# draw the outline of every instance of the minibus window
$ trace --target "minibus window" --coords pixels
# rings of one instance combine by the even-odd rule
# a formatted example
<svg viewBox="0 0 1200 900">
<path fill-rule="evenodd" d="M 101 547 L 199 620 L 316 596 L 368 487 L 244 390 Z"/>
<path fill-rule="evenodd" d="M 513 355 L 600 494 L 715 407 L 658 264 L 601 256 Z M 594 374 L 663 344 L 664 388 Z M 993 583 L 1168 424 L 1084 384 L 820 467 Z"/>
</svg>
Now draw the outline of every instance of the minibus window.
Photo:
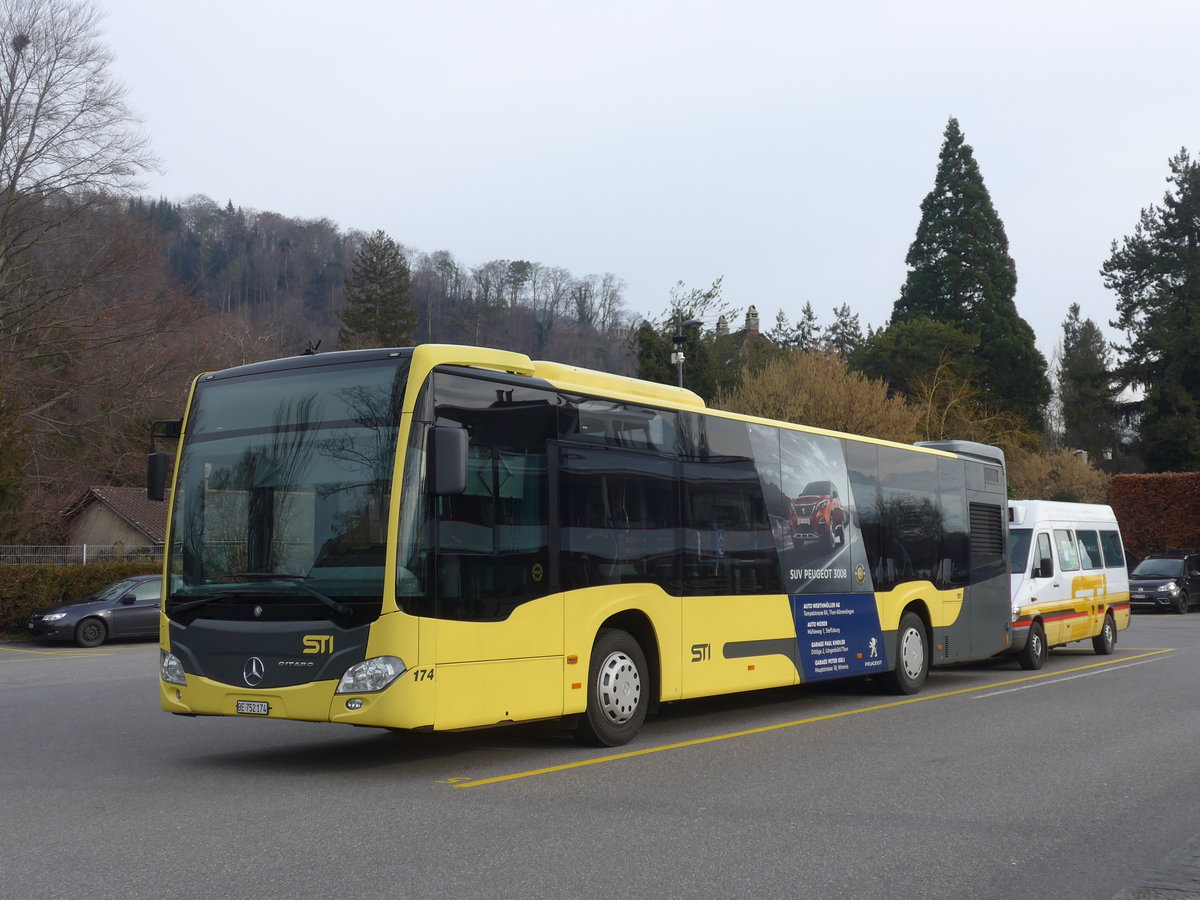
<svg viewBox="0 0 1200 900">
<path fill-rule="evenodd" d="M 1079 562 L 1074 539 L 1070 530 L 1054 530 L 1055 541 L 1058 551 L 1060 567 L 1064 571 L 1073 571 L 1079 569 Z"/>
<path fill-rule="evenodd" d="M 1105 567 L 1110 568 L 1124 567 L 1125 562 L 1120 534 L 1116 531 L 1100 531 L 1100 539 L 1103 547 Z"/>
<path fill-rule="evenodd" d="M 1038 555 L 1034 562 L 1033 577 L 1044 578 L 1052 577 L 1054 573 L 1050 539 L 1047 533 L 1043 532 L 1038 534 Z"/>
<path fill-rule="evenodd" d="M 1098 536 L 1096 531 L 1077 531 L 1076 536 L 1078 543 L 1081 565 L 1082 569 L 1097 569 L 1103 567 Z"/>
</svg>

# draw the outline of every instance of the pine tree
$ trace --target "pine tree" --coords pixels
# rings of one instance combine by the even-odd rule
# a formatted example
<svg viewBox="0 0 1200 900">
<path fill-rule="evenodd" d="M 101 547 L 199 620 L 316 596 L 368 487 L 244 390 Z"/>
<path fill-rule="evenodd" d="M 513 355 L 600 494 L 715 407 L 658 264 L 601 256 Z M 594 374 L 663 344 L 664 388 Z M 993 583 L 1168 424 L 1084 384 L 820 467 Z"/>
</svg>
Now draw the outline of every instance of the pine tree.
<svg viewBox="0 0 1200 900">
<path fill-rule="evenodd" d="M 825 349 L 832 351 L 844 360 L 848 360 L 863 345 L 863 337 L 858 315 L 852 313 L 848 304 L 843 303 L 841 307 L 834 309 L 834 320 L 825 330 L 822 336 L 822 343 Z"/>
<path fill-rule="evenodd" d="M 910 268 L 891 318 L 892 325 L 920 318 L 947 323 L 979 338 L 975 353 L 978 382 L 989 400 L 1004 410 L 1015 413 L 1036 427 L 1041 427 L 1044 408 L 1050 397 L 1046 360 L 1036 348 L 1033 330 L 1017 313 L 1014 301 L 1017 279 L 1004 228 L 994 208 L 970 146 L 966 144 L 956 119 L 951 118 L 946 128 L 933 190 L 923 200 L 917 233 L 905 260 Z"/>
<path fill-rule="evenodd" d="M 764 335 L 778 347 L 785 350 L 790 349 L 795 346 L 796 338 L 796 330 L 790 324 L 785 313 L 782 309 L 777 312 L 775 324 L 771 330 Z"/>
<path fill-rule="evenodd" d="M 1059 397 L 1062 405 L 1063 437 L 1067 448 L 1087 450 L 1090 458 L 1097 461 L 1115 452 L 1118 442 L 1118 397 L 1120 390 L 1112 370 L 1111 354 L 1103 334 L 1092 319 L 1080 319 L 1080 307 L 1077 303 L 1070 306 L 1067 319 L 1063 323 L 1062 359 L 1058 371 Z"/>
<path fill-rule="evenodd" d="M 1110 324 L 1125 331 L 1128 343 L 1118 348 L 1121 358 L 1119 373 L 1121 386 L 1138 386 L 1145 394 L 1135 407 L 1139 415 L 1137 447 L 1146 465 L 1153 471 L 1188 471 L 1200 468 L 1200 162 L 1193 162 L 1186 148 L 1170 160 L 1169 190 L 1161 206 L 1143 210 L 1133 235 L 1125 237 L 1120 247 L 1114 240 L 1110 256 L 1101 269 L 1106 286 L 1117 293 L 1118 320 Z"/>
<path fill-rule="evenodd" d="M 340 315 L 341 327 L 338 337 L 339 347 L 343 349 L 369 346 L 398 347 L 411 345 L 418 318 L 411 305 L 411 278 L 409 266 L 400 247 L 383 230 L 378 230 L 365 239 L 354 260 L 351 275 L 345 286 L 346 304 Z"/>
<path fill-rule="evenodd" d="M 819 343 L 820 329 L 815 311 L 811 302 L 806 302 L 802 310 L 801 316 L 795 327 L 795 347 L 802 351 L 809 352 L 817 349 Z"/>
</svg>

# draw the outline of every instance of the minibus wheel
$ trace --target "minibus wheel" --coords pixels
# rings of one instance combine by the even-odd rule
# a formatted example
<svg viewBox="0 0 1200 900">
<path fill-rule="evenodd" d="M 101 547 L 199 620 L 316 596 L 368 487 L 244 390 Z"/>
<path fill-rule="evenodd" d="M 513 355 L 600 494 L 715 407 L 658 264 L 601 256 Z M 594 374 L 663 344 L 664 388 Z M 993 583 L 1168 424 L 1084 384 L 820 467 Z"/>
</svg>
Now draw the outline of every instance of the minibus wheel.
<svg viewBox="0 0 1200 900">
<path fill-rule="evenodd" d="M 1034 621 L 1030 626 L 1028 637 L 1025 646 L 1018 653 L 1018 660 L 1022 668 L 1030 670 L 1036 670 L 1042 668 L 1048 656 L 1048 649 L 1043 624 L 1039 621 Z"/>
<path fill-rule="evenodd" d="M 1092 639 L 1094 651 L 1097 655 L 1109 655 L 1114 652 L 1117 641 L 1117 632 L 1112 612 L 1107 612 L 1100 633 Z"/>
</svg>

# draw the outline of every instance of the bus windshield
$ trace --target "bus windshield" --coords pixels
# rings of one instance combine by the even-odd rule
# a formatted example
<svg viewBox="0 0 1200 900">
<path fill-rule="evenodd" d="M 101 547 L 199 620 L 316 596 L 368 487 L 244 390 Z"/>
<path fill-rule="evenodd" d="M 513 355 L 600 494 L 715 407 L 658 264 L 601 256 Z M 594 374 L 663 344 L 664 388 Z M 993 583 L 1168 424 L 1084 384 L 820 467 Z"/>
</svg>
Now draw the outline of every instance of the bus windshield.
<svg viewBox="0 0 1200 900">
<path fill-rule="evenodd" d="M 202 379 L 197 386 L 180 459 L 174 501 L 167 571 L 180 577 L 165 606 L 169 616 L 176 617 L 290 619 L 329 618 L 348 624 L 377 618 L 382 600 L 388 512 L 399 419 L 408 360 L 404 357 L 335 365 L 313 365 Z"/>
</svg>

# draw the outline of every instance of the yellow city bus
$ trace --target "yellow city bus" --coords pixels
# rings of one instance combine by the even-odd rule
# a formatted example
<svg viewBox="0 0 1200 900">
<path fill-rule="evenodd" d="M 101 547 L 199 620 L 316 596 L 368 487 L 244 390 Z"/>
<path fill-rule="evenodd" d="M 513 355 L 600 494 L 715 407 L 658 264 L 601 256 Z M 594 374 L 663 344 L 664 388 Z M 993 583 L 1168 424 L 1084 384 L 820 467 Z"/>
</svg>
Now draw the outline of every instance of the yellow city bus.
<svg viewBox="0 0 1200 900">
<path fill-rule="evenodd" d="M 996 448 L 964 442 L 909 446 L 711 410 L 690 391 L 488 349 L 423 344 L 414 348 L 326 353 L 248 365 L 197 377 L 182 423 L 160 423 L 159 435 L 179 436 L 169 520 L 161 626 L 160 704 L 174 714 L 279 718 L 422 730 L 462 729 L 573 716 L 580 740 L 603 745 L 625 744 L 660 703 L 842 677 L 873 676 L 890 692 L 918 692 L 933 665 L 992 656 L 1006 649 L 1010 636 L 1004 457 Z M 151 454 L 151 496 L 165 495 L 166 453 Z"/>
</svg>

